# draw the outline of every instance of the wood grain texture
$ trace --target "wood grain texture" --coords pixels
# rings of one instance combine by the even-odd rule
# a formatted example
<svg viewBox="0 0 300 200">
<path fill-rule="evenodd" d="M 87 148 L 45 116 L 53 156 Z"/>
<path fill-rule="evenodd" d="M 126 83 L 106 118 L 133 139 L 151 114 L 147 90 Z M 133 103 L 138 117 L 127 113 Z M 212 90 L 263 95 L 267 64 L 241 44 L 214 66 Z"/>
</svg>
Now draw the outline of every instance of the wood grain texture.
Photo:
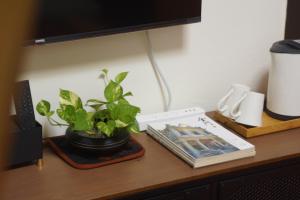
<svg viewBox="0 0 300 200">
<path fill-rule="evenodd" d="M 145 156 L 141 158 L 95 169 L 89 170 L 78 170 L 71 167 L 65 163 L 50 150 L 47 147 L 44 152 L 44 166 L 41 171 L 35 166 L 29 166 L 4 172 L 8 180 L 5 188 L 3 200 L 9 199 L 36 200 L 45 199 L 49 200 L 68 199 L 76 200 L 87 199 L 109 199 L 115 197 L 119 197 L 165 186 L 169 186 L 180 183 L 207 178 L 212 176 L 249 168 L 292 158 L 300 157 L 300 128 L 287 131 L 248 139 L 248 141 L 255 145 L 257 153 L 255 157 L 247 158 L 201 168 L 193 169 L 186 163 L 159 144 L 149 136 L 145 134 L 136 135 L 135 137 L 144 147 L 146 151 Z"/>
<path fill-rule="evenodd" d="M 264 112 L 262 118 L 262 126 L 260 127 L 252 127 L 250 128 L 237 123 L 234 121 L 224 116 L 217 112 L 214 113 L 214 118 L 219 122 L 225 126 L 235 131 L 243 136 L 247 138 L 263 135 L 272 133 L 280 131 L 287 130 L 300 127 L 300 119 L 296 119 L 284 121 L 275 119 L 271 117 Z"/>
</svg>

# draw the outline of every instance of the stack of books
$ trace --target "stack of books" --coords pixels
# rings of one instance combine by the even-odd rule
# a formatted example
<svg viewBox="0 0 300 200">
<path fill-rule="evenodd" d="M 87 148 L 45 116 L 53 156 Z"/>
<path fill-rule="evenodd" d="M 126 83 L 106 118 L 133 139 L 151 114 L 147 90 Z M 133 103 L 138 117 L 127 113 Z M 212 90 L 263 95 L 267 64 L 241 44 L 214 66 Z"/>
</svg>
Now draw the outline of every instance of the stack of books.
<svg viewBox="0 0 300 200">
<path fill-rule="evenodd" d="M 253 156 L 255 155 L 255 146 L 246 141 L 218 124 L 207 116 L 204 114 L 195 118 L 178 120 L 148 124 L 147 133 L 175 154 L 187 162 L 193 167 L 196 168 L 219 163 Z"/>
</svg>

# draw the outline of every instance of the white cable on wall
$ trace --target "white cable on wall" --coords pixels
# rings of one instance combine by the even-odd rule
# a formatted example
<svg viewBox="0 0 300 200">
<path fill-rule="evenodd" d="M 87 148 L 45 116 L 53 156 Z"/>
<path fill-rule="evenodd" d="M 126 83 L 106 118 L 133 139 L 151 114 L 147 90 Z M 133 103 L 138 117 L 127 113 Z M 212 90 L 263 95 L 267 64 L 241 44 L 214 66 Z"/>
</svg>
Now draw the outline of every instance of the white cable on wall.
<svg viewBox="0 0 300 200">
<path fill-rule="evenodd" d="M 169 111 L 171 106 L 172 100 L 172 96 L 170 88 L 157 63 L 154 56 L 153 51 L 152 44 L 150 38 L 149 32 L 147 29 L 145 32 L 146 35 L 147 49 L 148 56 L 155 74 L 157 80 L 161 91 L 164 103 L 164 111 Z M 165 91 L 164 89 L 165 87 Z M 166 93 L 167 91 L 167 95 Z"/>
</svg>

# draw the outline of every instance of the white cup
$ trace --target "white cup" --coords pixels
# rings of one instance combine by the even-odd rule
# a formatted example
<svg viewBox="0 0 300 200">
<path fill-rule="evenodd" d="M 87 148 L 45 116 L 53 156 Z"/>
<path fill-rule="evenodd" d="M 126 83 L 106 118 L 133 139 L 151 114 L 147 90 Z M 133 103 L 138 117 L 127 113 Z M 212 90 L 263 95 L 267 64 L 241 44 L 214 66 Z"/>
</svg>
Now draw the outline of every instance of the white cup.
<svg viewBox="0 0 300 200">
<path fill-rule="evenodd" d="M 233 106 L 238 102 L 240 102 L 243 97 L 249 93 L 250 89 L 248 86 L 240 84 L 232 84 L 229 90 L 224 97 L 222 97 L 217 106 L 218 107 L 218 111 L 223 115 L 227 117 L 231 117 L 230 115 L 230 111 L 231 111 Z"/>
<path fill-rule="evenodd" d="M 248 95 L 244 95 L 232 108 L 231 113 L 230 111 L 231 118 L 233 118 L 236 122 L 247 125 L 252 126 L 261 126 L 262 124 L 262 118 L 264 103 L 264 98 L 265 98 L 264 94 L 255 92 L 249 92 Z"/>
</svg>

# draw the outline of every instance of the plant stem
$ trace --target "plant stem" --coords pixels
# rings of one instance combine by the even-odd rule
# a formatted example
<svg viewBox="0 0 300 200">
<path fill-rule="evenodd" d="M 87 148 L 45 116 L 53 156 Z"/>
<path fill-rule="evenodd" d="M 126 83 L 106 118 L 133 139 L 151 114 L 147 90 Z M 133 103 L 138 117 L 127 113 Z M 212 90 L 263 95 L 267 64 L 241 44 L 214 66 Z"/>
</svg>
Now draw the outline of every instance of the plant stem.
<svg viewBox="0 0 300 200">
<path fill-rule="evenodd" d="M 50 124 L 54 126 L 70 126 L 67 124 L 62 124 L 50 117 L 47 118 Z"/>
</svg>

